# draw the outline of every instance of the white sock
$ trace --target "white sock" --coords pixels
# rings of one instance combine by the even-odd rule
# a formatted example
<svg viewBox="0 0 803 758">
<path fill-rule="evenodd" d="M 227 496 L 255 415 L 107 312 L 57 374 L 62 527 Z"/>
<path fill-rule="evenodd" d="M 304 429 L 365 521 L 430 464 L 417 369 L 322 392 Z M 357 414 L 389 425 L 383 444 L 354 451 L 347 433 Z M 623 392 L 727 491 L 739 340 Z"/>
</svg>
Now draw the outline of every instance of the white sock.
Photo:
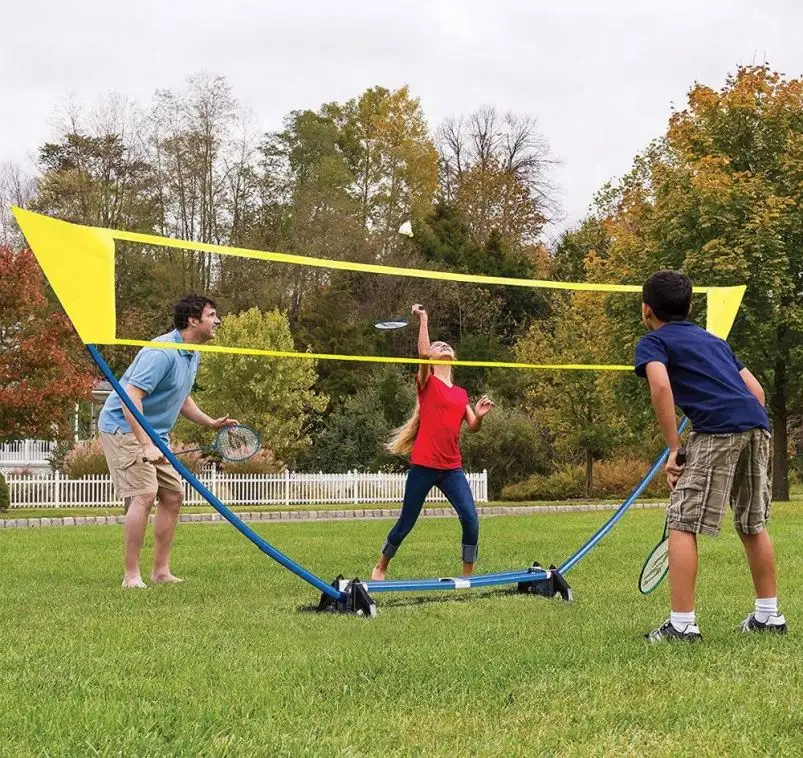
<svg viewBox="0 0 803 758">
<path fill-rule="evenodd" d="M 770 617 L 778 616 L 778 610 L 777 597 L 770 598 L 757 598 L 755 601 L 755 611 L 754 615 L 757 621 L 765 624 L 769 621 Z"/>
<path fill-rule="evenodd" d="M 696 615 L 694 611 L 688 612 L 677 612 L 671 611 L 670 620 L 674 628 L 678 631 L 682 632 L 689 626 L 696 627 Z"/>
</svg>

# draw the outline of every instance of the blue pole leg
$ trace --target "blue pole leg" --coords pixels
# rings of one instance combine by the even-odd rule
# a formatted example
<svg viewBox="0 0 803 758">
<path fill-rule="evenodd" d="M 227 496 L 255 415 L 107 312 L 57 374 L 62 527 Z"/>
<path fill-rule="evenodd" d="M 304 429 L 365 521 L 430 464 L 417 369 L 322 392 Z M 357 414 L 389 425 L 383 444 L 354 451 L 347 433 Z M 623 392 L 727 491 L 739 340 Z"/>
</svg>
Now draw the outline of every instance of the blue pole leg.
<svg viewBox="0 0 803 758">
<path fill-rule="evenodd" d="M 374 593 L 385 592 L 418 591 L 437 591 L 485 587 L 545 579 L 548 573 L 544 570 L 522 569 L 521 570 L 494 574 L 478 575 L 470 577 L 454 577 L 433 579 L 388 580 L 382 581 L 367 581 L 363 583 L 367 590 Z"/>
<path fill-rule="evenodd" d="M 631 494 L 605 523 L 588 539 L 586 543 L 582 546 L 559 567 L 559 572 L 564 575 L 589 553 L 611 530 L 616 523 L 622 518 L 635 501 L 647 487 L 658 473 L 668 458 L 669 451 L 667 447 L 658 458 L 642 480 Z M 678 428 L 678 434 L 682 433 L 687 425 L 688 419 L 684 417 Z"/>
<path fill-rule="evenodd" d="M 183 478 L 222 516 L 264 553 L 323 593 L 336 600 L 345 600 L 345 593 L 335 588 L 301 566 L 270 544 L 248 526 L 197 479 L 195 475 L 176 457 L 133 403 L 116 378 L 95 345 L 85 345 L 88 351 L 100 370 L 137 421 L 147 433 L 149 437 Z"/>
</svg>

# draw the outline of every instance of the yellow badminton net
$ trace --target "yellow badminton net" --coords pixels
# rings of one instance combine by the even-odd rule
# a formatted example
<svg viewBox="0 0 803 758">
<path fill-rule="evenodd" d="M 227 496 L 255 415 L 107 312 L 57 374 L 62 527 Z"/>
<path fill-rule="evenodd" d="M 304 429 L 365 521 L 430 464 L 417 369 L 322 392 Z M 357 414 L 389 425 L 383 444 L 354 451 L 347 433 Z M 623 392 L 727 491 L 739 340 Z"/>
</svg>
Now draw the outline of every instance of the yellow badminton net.
<svg viewBox="0 0 803 758">
<path fill-rule="evenodd" d="M 195 345 L 117 338 L 116 329 L 115 284 L 115 241 L 126 241 L 155 246 L 250 258 L 279 263 L 385 275 L 479 284 L 607 293 L 641 293 L 641 286 L 592 283 L 576 283 L 486 276 L 331 260 L 292 254 L 258 251 L 74 224 L 14 207 L 13 213 L 45 275 L 84 344 L 140 346 L 277 357 L 393 363 L 420 363 L 418 358 L 371 355 L 327 354 L 292 351 L 281 351 L 209 344 Z M 705 294 L 707 299 L 707 330 L 717 336 L 727 338 L 745 293 L 745 286 L 709 287 L 694 287 L 694 293 Z M 450 363 L 465 366 L 531 369 L 632 370 L 632 365 L 606 364 L 542 364 L 461 360 Z"/>
</svg>

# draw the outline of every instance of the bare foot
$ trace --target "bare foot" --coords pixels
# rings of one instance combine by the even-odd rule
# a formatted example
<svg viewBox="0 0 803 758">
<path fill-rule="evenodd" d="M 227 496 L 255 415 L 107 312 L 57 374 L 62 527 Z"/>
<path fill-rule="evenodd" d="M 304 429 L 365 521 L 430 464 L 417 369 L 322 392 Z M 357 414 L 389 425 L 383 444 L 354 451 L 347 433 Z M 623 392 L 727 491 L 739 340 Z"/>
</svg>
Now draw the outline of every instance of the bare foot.
<svg viewBox="0 0 803 758">
<path fill-rule="evenodd" d="M 386 577 L 386 572 L 377 565 L 373 570 L 371 576 L 371 581 L 384 581 Z"/>
<path fill-rule="evenodd" d="M 122 588 L 130 588 L 143 589 L 147 587 L 139 575 L 134 577 L 124 577 L 122 584 Z"/>
<path fill-rule="evenodd" d="M 175 576 L 170 573 L 165 574 L 151 574 L 151 582 L 158 584 L 171 584 L 180 583 L 184 581 L 184 580 Z"/>
</svg>

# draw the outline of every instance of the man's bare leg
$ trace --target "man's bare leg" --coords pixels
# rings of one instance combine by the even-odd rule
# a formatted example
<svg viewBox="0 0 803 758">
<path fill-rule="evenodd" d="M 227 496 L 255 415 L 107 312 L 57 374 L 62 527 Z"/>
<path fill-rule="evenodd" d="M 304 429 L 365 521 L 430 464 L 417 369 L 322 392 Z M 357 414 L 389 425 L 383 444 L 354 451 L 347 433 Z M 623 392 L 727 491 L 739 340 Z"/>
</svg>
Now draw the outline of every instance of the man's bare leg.
<svg viewBox="0 0 803 758">
<path fill-rule="evenodd" d="M 142 588 L 146 586 L 141 577 L 139 562 L 150 511 L 156 496 L 156 492 L 132 497 L 125 499 L 126 515 L 124 530 L 124 577 L 122 585 L 125 588 Z"/>
<path fill-rule="evenodd" d="M 183 499 L 183 493 L 175 490 L 159 488 L 159 502 L 154 522 L 154 540 L 153 569 L 151 577 L 151 581 L 155 583 L 175 583 L 183 581 L 171 573 L 169 568 L 170 554 Z"/>
</svg>

